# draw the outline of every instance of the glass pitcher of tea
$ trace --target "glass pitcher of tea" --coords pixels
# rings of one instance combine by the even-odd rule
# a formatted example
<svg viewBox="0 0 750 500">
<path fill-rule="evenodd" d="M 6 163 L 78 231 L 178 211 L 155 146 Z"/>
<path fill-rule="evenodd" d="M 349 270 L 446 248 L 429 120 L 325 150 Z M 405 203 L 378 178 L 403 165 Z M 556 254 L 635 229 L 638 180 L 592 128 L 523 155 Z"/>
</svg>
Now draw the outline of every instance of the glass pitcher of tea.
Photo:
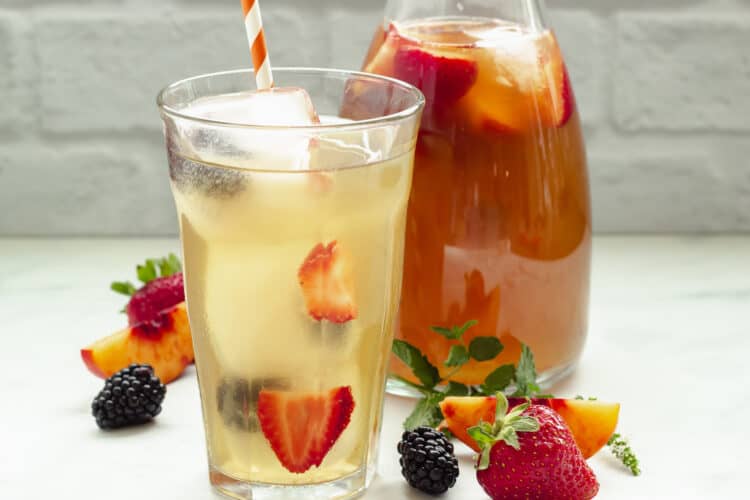
<svg viewBox="0 0 750 500">
<path fill-rule="evenodd" d="M 518 362 L 522 343 L 529 346 L 534 355 L 540 383 L 547 386 L 572 371 L 583 349 L 587 332 L 591 247 L 591 211 L 585 147 L 571 81 L 555 33 L 545 24 L 538 0 L 388 0 L 384 23 L 378 26 L 364 64 L 365 71 L 394 77 L 417 86 L 427 98 L 417 145 L 413 180 L 408 208 L 402 295 L 395 336 L 419 348 L 445 377 L 452 369 L 443 364 L 455 342 L 430 331 L 432 326 L 450 327 L 477 320 L 464 339 L 467 344 L 476 336 L 497 336 L 505 349 L 493 361 L 471 361 L 450 379 L 467 384 L 479 384 L 498 366 Z M 393 357 L 390 373 L 406 380 L 416 381 L 406 364 Z M 389 388 L 396 392 L 407 387 L 392 379 Z"/>
</svg>

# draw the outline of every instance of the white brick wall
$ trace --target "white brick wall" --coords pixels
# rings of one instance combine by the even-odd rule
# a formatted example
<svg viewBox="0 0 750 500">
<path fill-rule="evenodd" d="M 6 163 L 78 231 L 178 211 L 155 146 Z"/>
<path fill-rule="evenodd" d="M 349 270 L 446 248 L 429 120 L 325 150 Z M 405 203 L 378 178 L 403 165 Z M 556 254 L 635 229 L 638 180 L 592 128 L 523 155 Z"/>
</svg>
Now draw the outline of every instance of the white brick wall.
<svg viewBox="0 0 750 500">
<path fill-rule="evenodd" d="M 156 91 L 168 82 L 194 74 L 249 65 L 238 0 L 0 0 L 0 235 L 86 234 L 127 235 L 175 234 L 176 222 L 166 179 L 166 163 L 154 99 Z M 695 232 L 750 231 L 750 0 L 547 0 L 549 23 L 556 29 L 568 61 L 586 129 L 597 231 L 612 232 Z M 262 4 L 274 64 L 358 67 L 385 0 L 267 0 Z"/>
</svg>

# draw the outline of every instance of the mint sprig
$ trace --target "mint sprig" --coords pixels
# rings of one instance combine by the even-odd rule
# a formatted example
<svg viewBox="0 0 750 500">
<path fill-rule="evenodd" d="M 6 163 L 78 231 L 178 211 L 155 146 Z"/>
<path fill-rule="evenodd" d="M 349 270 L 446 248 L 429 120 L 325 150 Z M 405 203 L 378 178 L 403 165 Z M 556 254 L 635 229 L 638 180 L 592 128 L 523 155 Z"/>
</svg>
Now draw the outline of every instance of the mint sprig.
<svg viewBox="0 0 750 500">
<path fill-rule="evenodd" d="M 536 381 L 536 373 L 533 356 L 527 346 L 522 345 L 522 354 L 517 367 L 512 364 L 503 365 L 491 372 L 482 384 L 469 386 L 452 380 L 469 361 L 486 362 L 494 360 L 505 348 L 495 336 L 477 336 L 467 344 L 463 338 L 467 331 L 477 325 L 477 321 L 471 320 L 460 326 L 448 327 L 434 326 L 431 330 L 449 340 L 453 341 L 447 359 L 442 363 L 446 368 L 453 368 L 444 377 L 440 377 L 440 372 L 418 348 L 402 340 L 394 340 L 393 353 L 409 367 L 420 383 L 415 383 L 399 377 L 399 380 L 422 393 L 422 397 L 404 423 L 404 427 L 408 430 L 424 425 L 436 426 L 444 419 L 438 405 L 446 396 L 492 396 L 515 383 L 517 389 L 514 395 L 531 397 L 540 391 Z M 448 383 L 442 390 L 437 387 L 444 383 Z"/>
<path fill-rule="evenodd" d="M 611 452 L 617 459 L 621 461 L 623 465 L 629 469 L 634 476 L 639 476 L 641 473 L 640 465 L 639 461 L 626 438 L 615 432 L 608 441 L 607 444 Z"/>
<path fill-rule="evenodd" d="M 434 367 L 418 348 L 404 341 L 398 340 L 394 340 L 392 348 L 393 353 L 402 361 L 410 367 L 413 373 L 421 382 L 424 388 L 428 391 L 434 388 L 440 381 L 438 369 Z"/>
<path fill-rule="evenodd" d="M 552 394 L 542 394 L 537 381 L 537 375 L 533 353 L 528 346 L 521 344 L 521 354 L 517 365 L 509 364 L 501 365 L 490 373 L 481 385 L 466 385 L 452 379 L 471 358 L 480 362 L 494 360 L 503 350 L 502 344 L 496 337 L 475 337 L 467 346 L 463 339 L 464 334 L 478 322 L 470 321 L 459 327 L 431 327 L 432 331 L 455 342 L 451 347 L 448 358 L 442 363 L 447 367 L 455 368 L 444 377 L 440 377 L 439 371 L 418 348 L 402 340 L 394 341 L 393 351 L 412 371 L 421 384 L 397 377 L 403 383 L 421 392 L 423 396 L 404 423 L 405 429 L 410 430 L 422 425 L 437 427 L 444 418 L 438 404 L 447 396 L 497 396 L 496 423 L 492 424 L 484 422 L 470 429 L 469 433 L 483 450 L 500 438 L 512 446 L 517 442 L 517 432 L 534 432 L 534 423 L 513 418 L 520 415 L 525 405 L 520 405 L 503 418 L 499 418 L 506 413 L 508 404 L 503 391 L 515 384 L 512 397 L 541 398 L 554 398 Z M 640 463 L 626 439 L 616 433 L 606 443 L 613 455 L 636 476 L 641 474 Z M 483 453 L 479 468 L 489 455 Z M 597 400 L 593 397 L 585 398 L 579 395 L 575 399 Z M 447 383 L 442 391 L 437 388 L 441 383 Z"/>
<path fill-rule="evenodd" d="M 514 397 L 530 397 L 540 393 L 540 388 L 536 382 L 537 375 L 535 367 L 534 357 L 530 349 L 526 345 L 522 345 L 520 358 L 515 373 L 516 390 L 513 394 Z"/>
</svg>

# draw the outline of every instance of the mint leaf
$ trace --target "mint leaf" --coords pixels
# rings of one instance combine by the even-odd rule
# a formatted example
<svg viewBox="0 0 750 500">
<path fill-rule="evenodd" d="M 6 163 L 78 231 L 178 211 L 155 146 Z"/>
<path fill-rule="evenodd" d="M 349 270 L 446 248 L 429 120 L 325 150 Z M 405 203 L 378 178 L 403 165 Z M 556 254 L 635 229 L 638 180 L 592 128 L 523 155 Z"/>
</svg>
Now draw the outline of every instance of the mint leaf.
<svg viewBox="0 0 750 500">
<path fill-rule="evenodd" d="M 132 283 L 128 282 L 112 282 L 110 286 L 111 290 L 124 295 L 131 296 L 136 292 L 136 288 Z"/>
<path fill-rule="evenodd" d="M 478 322 L 477 320 L 470 320 L 460 327 L 452 329 L 457 333 L 459 339 L 460 338 L 461 338 L 467 330 L 479 323 Z"/>
<path fill-rule="evenodd" d="M 455 329 L 452 329 L 441 327 L 434 326 L 430 328 L 432 331 L 441 335 L 450 340 L 457 340 L 459 337 Z"/>
<path fill-rule="evenodd" d="M 136 267 L 138 279 L 145 284 L 153 280 L 157 277 L 156 262 L 154 259 L 147 259 L 144 265 L 139 265 Z"/>
<path fill-rule="evenodd" d="M 421 352 L 418 348 L 402 340 L 394 340 L 392 348 L 392 352 L 411 369 L 413 373 L 422 383 L 425 387 L 430 389 L 435 387 L 440 380 L 438 371 Z"/>
<path fill-rule="evenodd" d="M 517 389 L 513 395 L 515 397 L 530 397 L 539 392 L 540 388 L 536 383 L 536 379 L 537 375 L 534 362 L 534 356 L 528 346 L 522 344 L 521 356 L 518 363 L 516 370 L 515 380 Z"/>
<path fill-rule="evenodd" d="M 470 320 L 460 327 L 456 327 L 448 328 L 436 326 L 431 327 L 432 331 L 441 335 L 450 340 L 460 340 L 467 330 L 477 324 L 477 320 Z"/>
<path fill-rule="evenodd" d="M 508 387 L 515 377 L 516 370 L 513 364 L 505 364 L 496 369 L 487 376 L 481 388 L 484 394 L 491 395 L 499 391 L 502 391 Z"/>
<path fill-rule="evenodd" d="M 486 361 L 491 360 L 498 356 L 502 351 L 504 347 L 497 337 L 486 337 L 477 337 L 472 340 L 469 345 L 469 353 L 471 357 L 478 361 Z"/>
<path fill-rule="evenodd" d="M 445 366 L 452 367 L 457 367 L 461 366 L 465 364 L 469 361 L 469 353 L 466 348 L 462 345 L 455 345 L 450 348 L 448 359 L 444 362 Z"/>
<path fill-rule="evenodd" d="M 450 381 L 447 386 L 445 392 L 445 396 L 468 396 L 470 392 L 470 388 L 467 386 L 458 382 Z"/>
<path fill-rule="evenodd" d="M 431 393 L 418 401 L 414 409 L 404 422 L 404 428 L 407 430 L 412 430 L 420 426 L 437 427 L 443 419 L 438 403 L 444 399 L 445 395 L 441 393 Z"/>
</svg>

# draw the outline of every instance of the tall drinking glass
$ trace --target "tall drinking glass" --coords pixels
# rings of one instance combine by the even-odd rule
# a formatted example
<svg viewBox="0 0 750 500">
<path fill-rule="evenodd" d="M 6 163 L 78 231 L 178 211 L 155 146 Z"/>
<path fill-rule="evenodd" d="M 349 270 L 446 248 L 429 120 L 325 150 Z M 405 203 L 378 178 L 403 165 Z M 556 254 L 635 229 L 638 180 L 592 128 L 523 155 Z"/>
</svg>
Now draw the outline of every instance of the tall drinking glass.
<svg viewBox="0 0 750 500">
<path fill-rule="evenodd" d="M 166 138 L 171 184 L 179 219 L 184 256 L 187 304 L 194 342 L 212 485 L 224 494 L 245 499 L 307 498 L 351 498 L 366 488 L 375 470 L 387 364 L 400 292 L 407 201 L 411 185 L 413 157 L 423 97 L 415 87 L 387 78 L 352 72 L 312 69 L 275 69 L 276 85 L 306 88 L 320 117 L 320 124 L 304 126 L 274 126 L 285 107 L 272 108 L 274 115 L 246 124 L 254 82 L 252 71 L 237 71 L 201 76 L 178 82 L 164 89 L 158 99 Z"/>
<path fill-rule="evenodd" d="M 408 209 L 404 280 L 397 337 L 416 345 L 444 375 L 450 369 L 443 364 L 454 341 L 435 335 L 429 327 L 461 325 L 472 319 L 479 322 L 464 338 L 467 343 L 477 336 L 498 336 L 505 349 L 493 362 L 471 361 L 451 378 L 467 384 L 480 384 L 498 366 L 517 362 L 522 343 L 532 347 L 541 381 L 547 385 L 570 371 L 580 356 L 587 332 L 591 239 L 591 219 L 586 156 L 578 111 L 568 72 L 555 35 L 544 22 L 539 0 L 388 0 L 384 24 L 378 27 L 365 64 L 366 71 L 396 77 L 420 87 L 427 100 L 417 146 L 413 185 Z M 414 381 L 407 367 L 394 358 L 393 373 Z"/>
</svg>

